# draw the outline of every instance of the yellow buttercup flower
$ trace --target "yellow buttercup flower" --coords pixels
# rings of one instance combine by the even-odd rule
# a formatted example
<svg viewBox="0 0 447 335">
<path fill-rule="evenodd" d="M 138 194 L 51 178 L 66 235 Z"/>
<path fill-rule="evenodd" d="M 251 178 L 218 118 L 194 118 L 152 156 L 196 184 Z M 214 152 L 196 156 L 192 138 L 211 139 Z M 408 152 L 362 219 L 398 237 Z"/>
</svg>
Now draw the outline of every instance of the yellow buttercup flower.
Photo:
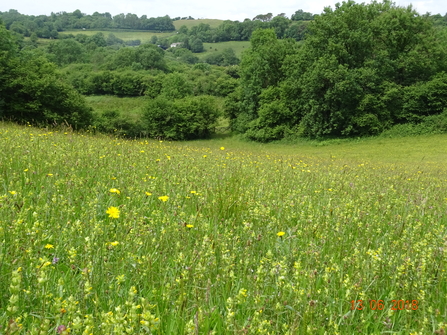
<svg viewBox="0 0 447 335">
<path fill-rule="evenodd" d="M 145 193 L 147 196 L 151 196 L 153 194 L 149 192 L 145 192 Z"/>
<path fill-rule="evenodd" d="M 111 218 L 119 218 L 120 211 L 118 211 L 120 210 L 116 207 L 111 206 L 113 207 L 109 207 L 107 211 L 105 212 L 110 215 L 108 216 Z"/>
<path fill-rule="evenodd" d="M 278 235 L 276 236 L 281 237 L 285 235 L 285 232 L 281 231 L 276 234 Z"/>
<path fill-rule="evenodd" d="M 158 198 L 158 199 L 164 202 L 168 201 L 169 197 L 167 196 L 161 196 L 159 197 Z"/>
<path fill-rule="evenodd" d="M 53 249 L 54 247 L 54 246 L 50 244 L 46 244 L 45 247 L 47 249 Z"/>
<path fill-rule="evenodd" d="M 120 194 L 120 191 L 118 189 L 114 188 L 113 188 L 109 190 L 112 194 L 113 193 Z"/>
<path fill-rule="evenodd" d="M 224 147 L 220 147 L 220 150 L 225 150 L 225 148 Z"/>
</svg>

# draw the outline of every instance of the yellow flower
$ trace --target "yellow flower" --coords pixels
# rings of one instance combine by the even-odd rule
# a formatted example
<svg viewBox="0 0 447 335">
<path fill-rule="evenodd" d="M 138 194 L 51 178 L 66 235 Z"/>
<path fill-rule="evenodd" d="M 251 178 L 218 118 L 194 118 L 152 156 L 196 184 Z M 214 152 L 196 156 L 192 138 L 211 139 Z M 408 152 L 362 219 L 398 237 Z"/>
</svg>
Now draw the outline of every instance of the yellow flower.
<svg viewBox="0 0 447 335">
<path fill-rule="evenodd" d="M 113 207 L 113 205 L 111 208 L 110 206 L 106 212 L 108 215 L 109 213 L 109 217 L 114 218 L 119 218 L 120 211 L 119 210 L 117 207 Z"/>
<path fill-rule="evenodd" d="M 12 195 L 16 195 L 18 193 L 15 191 L 10 191 L 8 192 Z"/>
<path fill-rule="evenodd" d="M 113 241 L 115 242 L 111 242 L 109 243 L 113 246 L 116 246 L 120 243 L 117 241 Z"/>
<path fill-rule="evenodd" d="M 203 155 L 203 158 L 206 158 L 207 156 L 208 155 Z"/>
<path fill-rule="evenodd" d="M 54 247 L 54 246 L 50 244 L 46 244 L 45 247 L 47 249 L 53 249 Z"/>
<path fill-rule="evenodd" d="M 164 202 L 168 201 L 169 197 L 167 196 L 161 196 L 159 197 L 158 198 L 158 199 Z"/>
<path fill-rule="evenodd" d="M 220 150 L 225 150 L 225 148 L 224 147 L 220 147 Z"/>
<path fill-rule="evenodd" d="M 188 228 L 192 228 L 195 227 L 191 224 L 187 224 L 186 227 Z"/>
<path fill-rule="evenodd" d="M 286 233 L 281 231 L 277 233 L 277 236 L 280 237 L 284 236 L 285 234 Z"/>
<path fill-rule="evenodd" d="M 113 193 L 120 194 L 120 191 L 118 189 L 114 188 L 113 188 L 109 190 L 112 194 Z"/>
<path fill-rule="evenodd" d="M 145 192 L 145 193 L 147 196 L 151 196 L 153 194 L 149 192 Z"/>
</svg>

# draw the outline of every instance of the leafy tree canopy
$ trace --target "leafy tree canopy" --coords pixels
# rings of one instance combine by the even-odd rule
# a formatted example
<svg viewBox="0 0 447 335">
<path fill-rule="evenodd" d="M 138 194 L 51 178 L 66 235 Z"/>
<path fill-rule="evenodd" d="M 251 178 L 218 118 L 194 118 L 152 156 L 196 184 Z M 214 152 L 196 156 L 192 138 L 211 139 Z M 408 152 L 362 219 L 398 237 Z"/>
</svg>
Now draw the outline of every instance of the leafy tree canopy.
<svg viewBox="0 0 447 335">
<path fill-rule="evenodd" d="M 302 134 L 313 137 L 336 136 L 352 136 L 376 134 L 396 123 L 417 122 L 425 116 L 442 112 L 441 106 L 447 102 L 446 95 L 441 93 L 446 83 L 446 76 L 441 75 L 447 68 L 447 45 L 441 31 L 435 29 L 429 17 L 415 12 L 412 7 L 399 7 L 389 1 L 380 2 L 374 1 L 370 4 L 358 4 L 351 0 L 336 5 L 335 9 L 328 7 L 307 26 L 309 32 L 302 47 L 298 48 L 294 42 L 278 41 L 275 33 L 269 30 L 255 31 L 251 39 L 252 49 L 244 54 L 240 68 L 242 89 L 234 92 L 227 102 L 228 114 L 232 119 L 233 129 L 244 133 L 252 139 L 266 141 L 281 138 L 291 133 Z"/>
</svg>

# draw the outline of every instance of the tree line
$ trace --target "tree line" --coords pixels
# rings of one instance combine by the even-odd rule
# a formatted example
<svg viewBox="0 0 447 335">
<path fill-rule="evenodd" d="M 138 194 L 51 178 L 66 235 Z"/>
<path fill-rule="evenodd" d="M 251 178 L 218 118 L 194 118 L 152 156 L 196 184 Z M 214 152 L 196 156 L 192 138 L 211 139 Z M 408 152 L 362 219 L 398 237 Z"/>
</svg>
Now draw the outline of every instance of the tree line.
<svg viewBox="0 0 447 335">
<path fill-rule="evenodd" d="M 216 59 L 208 59 L 208 63 L 199 62 L 187 44 L 202 33 L 212 30 L 202 25 L 188 29 L 181 28 L 173 38 L 184 39 L 182 47 L 163 49 L 152 43 L 127 47 L 112 34 L 76 35 L 53 41 L 43 48 L 37 48 L 33 40 L 25 41 L 0 24 L 0 118 L 35 123 L 68 123 L 76 127 L 93 126 L 103 131 L 122 129 L 126 134 L 175 139 L 188 139 L 210 135 L 220 114 L 219 99 L 224 98 L 224 114 L 230 121 L 231 130 L 250 139 L 263 142 L 297 137 L 327 138 L 377 135 L 395 126 L 427 124 L 435 131 L 447 131 L 447 30 L 441 23 L 443 16 L 420 15 L 410 7 L 400 7 L 387 0 L 368 4 L 358 4 L 353 1 L 342 2 L 307 21 L 308 14 L 297 11 L 295 18 L 306 23 L 307 33 L 299 44 L 295 38 L 285 38 L 276 27 L 267 25 L 286 18 L 281 15 L 253 20 L 249 24 L 266 25 L 253 31 L 250 36 L 251 48 L 244 52 L 240 63 L 231 50 L 212 53 Z M 87 94 L 110 94 L 122 96 L 147 96 L 148 103 L 140 119 L 132 121 L 112 110 L 102 115 L 93 114 L 80 93 Z M 230 22 L 224 21 L 223 27 L 235 27 Z"/>
<path fill-rule="evenodd" d="M 75 37 L 52 41 L 47 46 L 37 48 L 32 41 L 25 41 L 18 39 L 0 23 L 0 119 L 39 125 L 69 125 L 77 129 L 85 128 L 129 136 L 143 136 L 181 140 L 209 136 L 214 130 L 218 118 L 221 114 L 221 109 L 217 103 L 218 99 L 226 96 L 237 87 L 237 76 L 236 69 L 213 66 L 206 63 L 198 63 L 190 50 L 183 48 L 173 48 L 168 51 L 149 43 L 133 47 L 127 47 L 117 42 L 113 36 L 106 37 L 101 33 L 91 36 L 79 34 Z M 147 103 L 139 117 L 130 119 L 113 109 L 100 113 L 93 111 L 87 104 L 84 95 L 146 96 Z"/>
<path fill-rule="evenodd" d="M 158 32 L 165 31 L 174 31 L 175 29 L 172 20 L 169 16 L 148 18 L 145 14 L 139 17 L 135 14 L 120 14 L 113 16 L 109 13 L 100 13 L 96 12 L 91 15 L 85 14 L 78 9 L 71 13 L 64 12 L 52 13 L 49 16 L 45 15 L 34 16 L 21 14 L 16 10 L 12 9 L 7 12 L 0 12 L 0 17 L 3 21 L 7 29 L 23 35 L 27 37 L 34 33 L 40 38 L 58 38 L 58 33 L 65 30 L 78 29 L 126 29 L 156 31 Z"/>
</svg>

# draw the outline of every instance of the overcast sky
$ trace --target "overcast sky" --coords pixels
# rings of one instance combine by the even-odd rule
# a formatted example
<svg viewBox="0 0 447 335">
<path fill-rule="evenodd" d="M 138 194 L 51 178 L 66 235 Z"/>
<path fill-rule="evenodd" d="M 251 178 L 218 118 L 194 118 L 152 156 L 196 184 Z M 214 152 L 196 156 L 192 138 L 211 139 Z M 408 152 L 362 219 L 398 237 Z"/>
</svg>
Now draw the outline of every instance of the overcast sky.
<svg viewBox="0 0 447 335">
<path fill-rule="evenodd" d="M 284 13 L 289 17 L 298 9 L 316 14 L 321 13 L 325 5 L 334 8 L 335 3 L 343 1 L 331 0 L 310 1 L 298 0 L 284 0 L 280 1 L 262 0 L 250 0 L 246 1 L 236 0 L 229 0 L 216 2 L 207 0 L 95 0 L 39 0 L 16 0 L 12 1 L 0 0 L 0 11 L 7 11 L 11 9 L 17 9 L 21 14 L 34 15 L 44 14 L 48 15 L 52 12 L 58 12 L 62 11 L 69 12 L 79 9 L 84 13 L 91 14 L 96 11 L 101 13 L 108 12 L 113 15 L 130 13 L 152 17 L 168 15 L 173 18 L 179 16 L 191 16 L 195 18 L 226 19 L 243 21 L 246 17 L 251 19 L 260 14 L 266 14 L 270 12 L 274 14 Z M 396 5 L 406 6 L 412 3 L 414 8 L 421 14 L 428 12 L 435 14 L 439 13 L 443 15 L 447 13 L 447 1 L 443 0 L 418 1 L 396 0 Z"/>
</svg>

